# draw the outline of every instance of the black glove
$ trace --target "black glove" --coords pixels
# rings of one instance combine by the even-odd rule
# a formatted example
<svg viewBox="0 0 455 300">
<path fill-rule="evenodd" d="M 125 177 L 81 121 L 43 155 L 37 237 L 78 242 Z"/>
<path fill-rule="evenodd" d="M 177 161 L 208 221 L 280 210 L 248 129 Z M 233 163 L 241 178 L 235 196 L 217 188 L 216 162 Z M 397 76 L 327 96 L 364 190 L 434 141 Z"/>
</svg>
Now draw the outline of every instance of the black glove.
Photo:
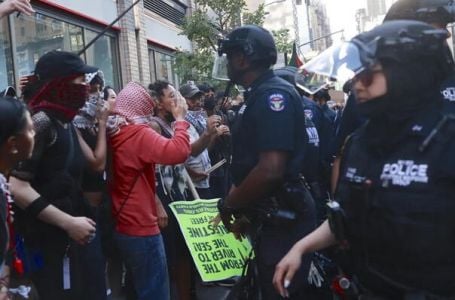
<svg viewBox="0 0 455 300">
<path fill-rule="evenodd" d="M 238 214 L 238 210 L 235 209 L 225 205 L 225 198 L 220 198 L 218 202 L 217 203 L 217 208 L 218 208 L 221 220 L 228 231 L 231 231 L 231 229 L 233 217 L 237 212 Z"/>
</svg>

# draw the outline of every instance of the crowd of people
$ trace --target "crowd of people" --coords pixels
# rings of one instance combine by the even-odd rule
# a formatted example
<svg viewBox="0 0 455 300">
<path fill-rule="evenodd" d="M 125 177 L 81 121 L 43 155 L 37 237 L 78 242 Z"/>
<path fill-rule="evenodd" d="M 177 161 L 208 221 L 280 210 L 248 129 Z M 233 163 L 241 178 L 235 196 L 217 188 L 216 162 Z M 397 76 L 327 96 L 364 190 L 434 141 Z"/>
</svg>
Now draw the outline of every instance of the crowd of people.
<svg viewBox="0 0 455 300">
<path fill-rule="evenodd" d="M 184 82 L 177 88 L 162 79 L 145 86 L 132 81 L 117 92 L 105 83 L 102 70 L 88 65 L 75 53 L 53 50 L 40 57 L 32 74 L 20 80 L 20 93 L 7 86 L 0 95 L 0 299 L 11 299 L 10 278 L 28 278 L 42 300 L 76 299 L 101 300 L 122 294 L 128 299 L 196 299 L 195 283 L 198 279 L 189 252 L 169 204 L 173 202 L 218 198 L 219 215 L 212 221 L 230 231 L 239 239 L 248 237 L 256 253 L 245 277 L 233 288 L 229 299 L 333 299 L 334 294 L 341 299 L 455 299 L 454 231 L 455 187 L 454 103 L 445 90 L 454 87 L 455 62 L 447 44 L 447 24 L 455 21 L 455 3 L 441 0 L 398 0 L 390 9 L 383 24 L 321 54 L 301 67 L 272 68 L 278 58 L 275 43 L 270 32 L 256 25 L 239 26 L 218 42 L 219 59 L 224 59 L 229 81 L 246 89 L 233 95 L 204 82 Z M 0 3 L 0 17 L 13 12 L 33 14 L 29 0 L 7 0 Z M 344 83 L 347 104 L 334 104 L 325 77 Z"/>
</svg>

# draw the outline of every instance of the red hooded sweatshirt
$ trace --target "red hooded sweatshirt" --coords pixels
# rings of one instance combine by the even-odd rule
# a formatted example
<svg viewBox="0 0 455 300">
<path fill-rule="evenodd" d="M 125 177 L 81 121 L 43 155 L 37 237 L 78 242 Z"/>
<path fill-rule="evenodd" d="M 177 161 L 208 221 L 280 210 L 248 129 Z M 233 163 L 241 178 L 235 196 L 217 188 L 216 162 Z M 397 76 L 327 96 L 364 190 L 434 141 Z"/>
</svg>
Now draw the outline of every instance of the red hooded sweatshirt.
<svg viewBox="0 0 455 300">
<path fill-rule="evenodd" d="M 171 139 L 166 139 L 145 124 L 123 126 L 118 133 L 110 137 L 110 145 L 112 149 L 113 161 L 112 160 L 113 176 L 110 186 L 113 208 L 113 214 L 117 222 L 116 227 L 117 232 L 133 236 L 146 236 L 159 234 L 160 232 L 157 222 L 155 198 L 156 185 L 155 176 L 155 164 L 162 164 L 169 165 L 183 163 L 189 156 L 191 151 L 187 131 L 189 124 L 184 121 L 176 121 L 175 126 L 175 136 Z"/>
</svg>

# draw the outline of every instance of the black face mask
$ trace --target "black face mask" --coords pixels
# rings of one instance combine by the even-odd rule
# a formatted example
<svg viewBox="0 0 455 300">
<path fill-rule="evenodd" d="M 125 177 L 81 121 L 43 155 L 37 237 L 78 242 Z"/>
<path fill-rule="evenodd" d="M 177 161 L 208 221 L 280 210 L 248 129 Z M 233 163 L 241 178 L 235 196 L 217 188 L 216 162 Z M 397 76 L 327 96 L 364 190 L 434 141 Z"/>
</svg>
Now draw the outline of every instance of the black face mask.
<svg viewBox="0 0 455 300">
<path fill-rule="evenodd" d="M 216 101 L 214 97 L 215 96 L 205 97 L 203 108 L 206 110 L 214 110 L 216 105 Z"/>
<path fill-rule="evenodd" d="M 363 116 L 367 118 L 372 118 L 380 115 L 386 112 L 388 107 L 388 100 L 386 96 L 382 96 L 362 103 L 357 103 L 357 109 L 359 113 Z"/>
</svg>

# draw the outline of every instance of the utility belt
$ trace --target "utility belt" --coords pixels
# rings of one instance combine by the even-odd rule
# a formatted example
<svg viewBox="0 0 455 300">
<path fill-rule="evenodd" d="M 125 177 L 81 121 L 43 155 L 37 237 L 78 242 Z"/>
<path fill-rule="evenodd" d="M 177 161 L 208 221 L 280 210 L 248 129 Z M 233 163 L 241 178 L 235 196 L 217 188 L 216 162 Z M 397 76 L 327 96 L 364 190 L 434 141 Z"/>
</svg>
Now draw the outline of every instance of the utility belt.
<svg viewBox="0 0 455 300">
<path fill-rule="evenodd" d="M 365 287 L 355 278 L 351 280 L 343 276 L 339 276 L 333 281 L 332 285 L 332 289 L 341 299 L 350 300 L 388 300 L 392 299 L 401 300 L 455 300 L 455 296 L 443 296 L 435 295 L 431 293 L 424 291 L 405 291 L 399 292 L 393 295 L 387 294 L 389 295 L 384 296 L 371 291 Z M 391 292 L 388 290 L 384 292 Z"/>
<path fill-rule="evenodd" d="M 313 181 L 308 183 L 309 186 L 312 197 L 313 195 L 314 200 L 326 199 L 327 198 L 327 194 L 321 183 L 317 181 Z"/>
<path fill-rule="evenodd" d="M 289 226 L 294 224 L 305 215 L 309 213 L 314 214 L 315 211 L 313 198 L 306 183 L 303 178 L 293 181 L 289 181 L 283 184 L 274 194 L 274 195 L 263 200 L 256 206 L 246 213 L 247 217 L 249 217 L 253 224 L 258 224 L 282 226 Z"/>
</svg>

